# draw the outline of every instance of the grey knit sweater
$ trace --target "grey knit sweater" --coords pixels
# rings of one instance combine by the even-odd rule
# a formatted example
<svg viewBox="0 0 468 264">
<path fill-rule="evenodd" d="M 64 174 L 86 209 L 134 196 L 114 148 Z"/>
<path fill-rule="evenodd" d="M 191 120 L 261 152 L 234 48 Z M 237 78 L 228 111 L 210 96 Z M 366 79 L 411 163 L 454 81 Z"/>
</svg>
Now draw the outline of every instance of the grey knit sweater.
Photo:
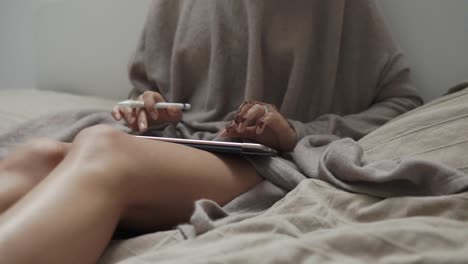
<svg viewBox="0 0 468 264">
<path fill-rule="evenodd" d="M 130 96 L 135 97 L 147 90 L 159 91 L 168 101 L 191 103 L 194 109 L 185 114 L 183 120 L 172 133 L 179 137 L 213 139 L 220 128 L 233 118 L 233 113 L 245 99 L 253 99 L 274 104 L 296 129 L 299 139 L 309 134 L 331 134 L 358 139 L 393 118 L 421 104 L 421 100 L 411 82 L 408 68 L 373 1 L 365 0 L 287 0 L 156 0 L 152 5 L 139 46 L 130 67 L 130 77 L 134 86 Z"/>
</svg>

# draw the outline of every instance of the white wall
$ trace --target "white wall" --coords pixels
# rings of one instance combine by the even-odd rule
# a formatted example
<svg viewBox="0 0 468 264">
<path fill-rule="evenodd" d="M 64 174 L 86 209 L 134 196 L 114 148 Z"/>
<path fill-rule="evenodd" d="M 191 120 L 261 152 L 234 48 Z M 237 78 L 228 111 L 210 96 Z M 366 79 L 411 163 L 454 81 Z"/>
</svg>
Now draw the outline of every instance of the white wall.
<svg viewBox="0 0 468 264">
<path fill-rule="evenodd" d="M 88 94 L 121 99 L 126 98 L 131 88 L 127 75 L 127 65 L 137 45 L 151 0 L 64 0 L 60 1 L 52 1 L 39 7 L 37 28 L 38 36 L 38 88 L 43 89 L 48 89 L 66 91 L 82 94 Z"/>
<path fill-rule="evenodd" d="M 37 0 L 0 0 L 0 89 L 11 88 L 31 88 L 36 86 L 35 48 L 35 33 L 33 29 L 33 20 L 37 3 Z"/>
<path fill-rule="evenodd" d="M 132 53 L 136 47 L 139 36 L 143 26 L 150 0 L 0 0 L 0 89 L 25 88 L 35 88 L 68 91 L 81 94 L 95 94 L 106 97 L 125 98 L 131 87 L 127 77 L 127 65 Z"/>
<path fill-rule="evenodd" d="M 378 0 L 383 10 L 385 16 L 394 34 L 401 46 L 413 69 L 413 75 L 416 83 L 426 99 L 432 99 L 442 94 L 446 89 L 455 84 L 464 81 L 468 81 L 468 0 Z"/>
</svg>

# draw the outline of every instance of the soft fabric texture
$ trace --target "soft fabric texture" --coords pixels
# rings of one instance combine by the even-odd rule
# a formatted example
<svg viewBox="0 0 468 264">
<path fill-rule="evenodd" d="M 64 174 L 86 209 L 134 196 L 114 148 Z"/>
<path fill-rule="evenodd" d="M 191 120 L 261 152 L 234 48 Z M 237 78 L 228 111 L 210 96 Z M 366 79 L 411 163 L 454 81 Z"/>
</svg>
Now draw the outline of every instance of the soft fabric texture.
<svg viewBox="0 0 468 264">
<path fill-rule="evenodd" d="M 113 126 L 122 131 L 130 132 L 130 130 L 122 124 L 114 121 L 110 114 L 110 110 L 115 105 L 115 101 L 107 99 L 95 97 L 78 95 L 59 92 L 28 89 L 21 89 L 9 90 L 0 90 L 0 159 L 3 158 L 18 145 L 26 141 L 31 138 L 46 137 L 67 142 L 71 142 L 78 132 L 90 126 L 100 124 L 107 124 Z"/>
<path fill-rule="evenodd" d="M 236 110 L 244 100 L 256 100 L 274 104 L 295 128 L 299 140 L 308 135 L 314 135 L 314 139 L 301 141 L 293 155 L 280 158 L 258 158 L 250 159 L 261 175 L 269 181 L 262 184 L 264 188 L 255 188 L 256 195 L 243 195 L 248 201 L 236 200 L 224 208 L 229 212 L 246 209 L 235 204 L 245 204 L 258 209 L 256 205 L 260 201 L 274 201 L 295 187 L 305 176 L 318 177 L 318 161 L 327 144 L 339 138 L 349 137 L 356 140 L 395 117 L 421 104 L 421 100 L 410 80 L 409 71 L 400 51 L 395 45 L 373 1 L 322 1 L 298 0 L 285 2 L 281 0 L 265 1 L 210 1 L 200 0 L 188 1 L 156 0 L 150 10 L 140 44 L 130 68 L 130 75 L 134 88 L 129 96 L 134 98 L 148 90 L 160 92 L 168 101 L 191 103 L 193 107 L 176 127 L 167 127 L 162 136 L 219 140 L 218 133 L 233 117 Z M 353 157 L 360 153 L 345 148 L 334 151 L 351 151 Z M 152 130 L 152 135 L 162 135 Z M 391 195 L 386 192 L 380 195 Z"/>
<path fill-rule="evenodd" d="M 458 264 L 466 263 L 468 248 L 468 193 L 433 197 L 399 197 L 384 199 L 346 192 L 322 181 L 309 179 L 301 182 L 299 186 L 269 209 L 259 214 L 244 220 L 222 225 L 195 238 L 186 240 L 179 230 L 155 233 L 124 241 L 114 241 L 98 264 L 130 264 L 175 263 L 179 264 L 208 263 L 295 263 L 408 264 L 416 263 L 435 264 L 445 263 Z"/>
<path fill-rule="evenodd" d="M 415 158 L 442 163 L 450 167 L 468 173 L 468 134 L 464 132 L 468 131 L 468 89 L 461 90 L 468 87 L 468 83 L 463 83 L 450 89 L 450 91 L 459 91 L 436 100 L 416 109 L 397 118 L 358 141 L 364 150 L 366 161 L 385 160 L 397 160 L 403 158 Z"/>
<path fill-rule="evenodd" d="M 356 253 L 353 242 L 360 240 L 381 250 L 369 261 L 394 253 L 383 249 L 389 243 L 395 251 L 405 251 L 405 246 L 395 245 L 398 238 L 388 239 L 388 235 L 400 236 L 392 222 L 387 222 L 387 231 L 380 229 L 379 221 L 405 212 L 390 210 L 402 204 L 397 202 L 374 205 L 381 199 L 336 190 L 322 180 L 348 191 L 380 197 L 446 195 L 466 190 L 468 180 L 464 173 L 441 163 L 405 157 L 397 160 L 365 160 L 363 149 L 356 141 L 393 118 L 422 104 L 409 78 L 409 71 L 400 52 L 394 44 L 373 1 L 360 0 L 336 1 L 308 0 L 235 0 L 158 0 L 151 8 L 140 45 L 131 64 L 130 77 L 135 87 L 130 96 L 135 97 L 147 90 L 160 91 L 168 101 L 191 103 L 194 109 L 184 115 L 184 119 L 177 127 L 169 126 L 162 132 L 151 130 L 156 135 L 175 136 L 188 138 L 219 139 L 216 134 L 233 116 L 234 111 L 247 98 L 274 104 L 290 121 L 298 133 L 298 144 L 294 152 L 273 158 L 250 158 L 252 163 L 266 180 L 222 208 L 211 200 L 197 201 L 191 220 L 177 231 L 161 234 L 144 247 L 155 247 L 157 251 L 134 261 L 153 263 L 159 251 L 158 246 L 186 239 L 179 247 L 207 239 L 218 243 L 231 227 L 245 233 L 248 238 L 220 244 L 225 252 L 246 250 L 257 258 L 273 256 L 300 261 L 306 253 L 318 259 L 330 257 L 317 250 L 302 247 L 309 242 L 315 246 L 331 244 L 323 250 L 345 247 L 341 254 Z M 0 137 L 0 155 L 4 156 L 17 143 L 28 137 L 49 134 L 69 141 L 81 128 L 98 123 L 108 123 L 123 129 L 120 124 L 111 121 L 109 113 L 89 111 L 61 113 L 35 120 Z M 249 251 L 250 235 L 256 228 L 262 233 L 269 233 L 265 240 L 274 243 L 262 253 Z M 302 240 L 270 240 L 277 237 L 299 238 L 307 232 L 335 226 L 344 222 L 347 236 L 341 237 L 343 229 L 337 229 L 335 234 L 313 233 Z M 429 217 L 450 214 L 450 211 L 422 213 L 418 203 L 425 199 L 412 198 L 407 211 Z M 441 241 L 447 238 L 434 229 L 418 229 L 417 225 L 425 221 L 399 222 L 416 232 L 438 234 Z M 330 194 L 323 195 L 324 207 L 314 207 L 320 187 L 308 188 L 316 185 L 330 188 Z M 161 258 L 184 258 L 177 246 Z M 455 208 L 464 205 L 464 195 L 457 201 L 446 198 L 429 198 L 434 201 L 447 199 Z M 364 233 L 354 232 L 361 222 L 374 222 Z M 353 200 L 359 196 L 366 202 L 358 206 L 362 211 L 353 212 Z M 351 220 L 342 217 L 330 208 L 336 208 L 352 215 Z M 268 214 L 280 214 L 271 225 L 262 223 L 268 222 Z M 282 199 L 286 193 L 296 188 L 304 180 L 299 189 Z M 462 225 L 457 222 L 450 226 L 451 232 Z M 405 244 L 411 244 L 415 238 L 407 235 Z M 421 247 L 421 252 L 441 243 Z M 201 247 L 211 248 L 212 244 L 200 242 Z M 289 248 L 281 253 L 277 249 L 284 249 L 287 244 Z M 239 258 L 251 260 L 248 254 Z M 51 126 L 58 119 L 64 122 Z M 80 120 L 79 126 L 69 126 Z M 358 221 L 357 227 L 348 221 Z M 220 260 L 211 254 L 213 262 Z M 449 241 L 461 242 L 458 237 Z M 466 219 L 463 214 L 455 219 Z M 253 244 L 263 241 L 253 239 Z M 427 225 L 440 223 L 435 220 Z M 239 259 L 234 255 L 232 263 Z"/>
<path fill-rule="evenodd" d="M 0 134 L 13 127 L 31 119 L 48 114 L 72 110 L 84 109 L 87 110 L 92 109 L 109 111 L 115 104 L 115 100 L 108 99 L 89 96 L 85 96 L 61 92 L 49 91 L 33 89 L 0 89 Z"/>
<path fill-rule="evenodd" d="M 387 165 L 387 172 L 394 171 L 393 175 L 405 179 L 399 183 L 395 180 L 379 183 L 373 186 L 377 190 L 387 187 L 394 192 L 402 192 L 403 182 L 413 180 L 426 197 L 404 195 L 385 199 L 344 191 L 321 180 L 310 179 L 304 180 L 292 191 L 264 212 L 224 215 L 208 201 L 197 202 L 197 210 L 192 219 L 193 229 L 199 231 L 200 235 L 187 240 L 181 230 L 176 230 L 156 233 L 128 240 L 113 242 L 101 259 L 100 264 L 155 263 L 307 263 L 311 262 L 330 263 L 466 263 L 468 247 L 468 210 L 468 193 L 438 196 L 428 195 L 432 191 L 442 191 L 444 186 L 466 187 L 467 175 L 453 169 L 460 168 L 459 162 L 466 159 L 466 151 L 460 151 L 466 144 L 460 138 L 466 134 L 464 126 L 468 103 L 468 89 L 438 99 L 399 117 L 366 136 L 358 143 L 363 147 L 363 151 L 350 141 L 336 142 L 329 148 L 352 148 L 365 155 L 365 159 L 348 160 L 357 157 L 346 150 L 342 154 L 328 150 L 322 157 L 323 165 L 327 159 L 344 159 L 327 168 L 340 172 L 339 176 L 346 177 L 364 168 L 371 169 L 371 178 L 379 175 L 376 164 Z M 418 154 L 418 149 L 429 149 L 437 155 L 422 156 Z M 214 221 L 203 221 L 202 211 L 212 216 Z M 359 188 L 359 183 L 352 182 L 351 186 L 340 186 L 346 188 Z M 465 181 L 460 183 L 453 182 L 446 184 L 451 178 Z M 424 186 L 424 181 L 433 182 L 433 186 Z M 372 184 L 367 177 L 362 183 Z M 382 174 L 382 180 L 392 178 Z M 440 133 L 433 133 L 434 130 L 444 130 Z M 459 174 L 454 178 L 452 173 Z M 445 130 L 446 125 L 451 132 Z"/>
<path fill-rule="evenodd" d="M 426 195 L 431 191 L 441 191 L 443 186 L 466 187 L 466 169 L 462 163 L 466 162 L 465 128 L 468 102 L 468 89 L 460 90 L 468 84 L 461 84 L 451 91 L 462 90 L 429 103 L 397 118 L 361 139 L 359 143 L 363 148 L 365 157 L 360 166 L 349 166 L 360 162 L 341 161 L 329 167 L 341 171 L 341 176 L 353 173 L 365 164 L 379 162 L 387 165 L 387 169 L 399 172 L 393 175 L 405 177 L 408 185 L 411 179 L 427 197 L 403 196 L 384 199 L 344 191 L 322 181 L 310 179 L 302 181 L 296 188 L 266 211 L 259 213 L 226 215 L 207 201 L 197 202 L 197 212 L 193 217 L 194 229 L 203 234 L 187 240 L 181 230 L 176 230 L 156 233 L 128 240 L 113 242 L 101 259 L 100 264 L 117 263 L 121 264 L 134 263 L 305 263 L 313 262 L 328 263 L 466 263 L 468 247 L 468 210 L 468 193 L 439 196 Z M 404 185 L 394 180 L 377 185 L 401 192 Z M 202 221 L 201 211 L 220 218 L 215 221 Z M 357 146 L 350 142 L 343 144 L 335 142 L 336 148 Z M 339 156 L 335 151 L 334 157 L 355 157 L 348 153 Z M 433 186 L 424 186 L 424 180 L 435 183 Z M 457 178 L 463 182 L 446 182 Z M 378 175 L 375 170 L 371 177 Z M 459 174 L 454 178 L 450 173 Z M 381 179 L 392 179 L 387 176 Z"/>
<path fill-rule="evenodd" d="M 421 100 L 410 80 L 409 71 L 400 51 L 395 45 L 373 1 L 365 0 L 344 1 L 298 0 L 238 0 L 156 0 L 151 8 L 139 47 L 130 68 L 130 77 L 134 85 L 131 97 L 136 97 L 147 90 L 158 91 L 169 101 L 192 103 L 193 109 L 184 115 L 183 122 L 168 135 L 189 138 L 213 139 L 221 128 L 233 118 L 233 114 L 244 100 L 257 100 L 276 105 L 282 114 L 290 120 L 298 134 L 298 139 L 311 134 L 331 134 L 358 139 L 393 118 L 421 104 Z"/>
</svg>

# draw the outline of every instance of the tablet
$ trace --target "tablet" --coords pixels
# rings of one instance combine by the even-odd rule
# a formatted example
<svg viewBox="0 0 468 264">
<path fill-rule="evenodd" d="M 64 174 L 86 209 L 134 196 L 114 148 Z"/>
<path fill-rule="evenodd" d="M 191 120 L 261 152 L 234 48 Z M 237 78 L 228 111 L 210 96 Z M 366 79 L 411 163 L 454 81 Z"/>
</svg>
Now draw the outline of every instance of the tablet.
<svg viewBox="0 0 468 264">
<path fill-rule="evenodd" d="M 152 140 L 156 140 L 168 142 L 181 144 L 207 151 L 213 152 L 233 154 L 242 155 L 252 155 L 273 156 L 279 154 L 276 150 L 261 144 L 255 143 L 248 143 L 232 142 L 218 141 L 200 140 L 190 139 L 170 138 L 164 137 L 142 136 L 135 136 L 141 138 Z"/>
</svg>

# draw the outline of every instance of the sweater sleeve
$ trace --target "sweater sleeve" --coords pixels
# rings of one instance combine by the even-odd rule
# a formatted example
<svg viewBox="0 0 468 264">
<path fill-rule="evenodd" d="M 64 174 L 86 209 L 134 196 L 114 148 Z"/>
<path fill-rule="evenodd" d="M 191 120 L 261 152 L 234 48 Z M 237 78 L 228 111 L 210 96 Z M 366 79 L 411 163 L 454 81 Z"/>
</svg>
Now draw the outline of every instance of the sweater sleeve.
<svg viewBox="0 0 468 264">
<path fill-rule="evenodd" d="M 388 62 L 382 71 L 380 80 L 377 89 L 377 93 L 373 102 L 367 109 L 361 112 L 347 115 L 327 114 L 320 116 L 310 122 L 302 122 L 295 120 L 288 120 L 296 132 L 298 141 L 307 135 L 326 134 L 335 135 L 342 138 L 347 137 L 357 140 L 381 126 L 392 119 L 423 104 L 423 101 L 414 87 L 410 78 L 410 71 L 403 61 L 401 53 L 396 53 Z"/>
<path fill-rule="evenodd" d="M 136 50 L 133 56 L 130 61 L 128 73 L 130 81 L 133 87 L 128 96 L 129 99 L 136 99 L 140 95 L 146 91 L 154 91 L 162 94 L 156 82 L 152 81 L 148 76 L 147 69 L 148 68 L 146 64 L 148 59 L 144 57 L 146 57 L 146 43 L 147 25 L 145 25 L 142 33 Z"/>
</svg>

